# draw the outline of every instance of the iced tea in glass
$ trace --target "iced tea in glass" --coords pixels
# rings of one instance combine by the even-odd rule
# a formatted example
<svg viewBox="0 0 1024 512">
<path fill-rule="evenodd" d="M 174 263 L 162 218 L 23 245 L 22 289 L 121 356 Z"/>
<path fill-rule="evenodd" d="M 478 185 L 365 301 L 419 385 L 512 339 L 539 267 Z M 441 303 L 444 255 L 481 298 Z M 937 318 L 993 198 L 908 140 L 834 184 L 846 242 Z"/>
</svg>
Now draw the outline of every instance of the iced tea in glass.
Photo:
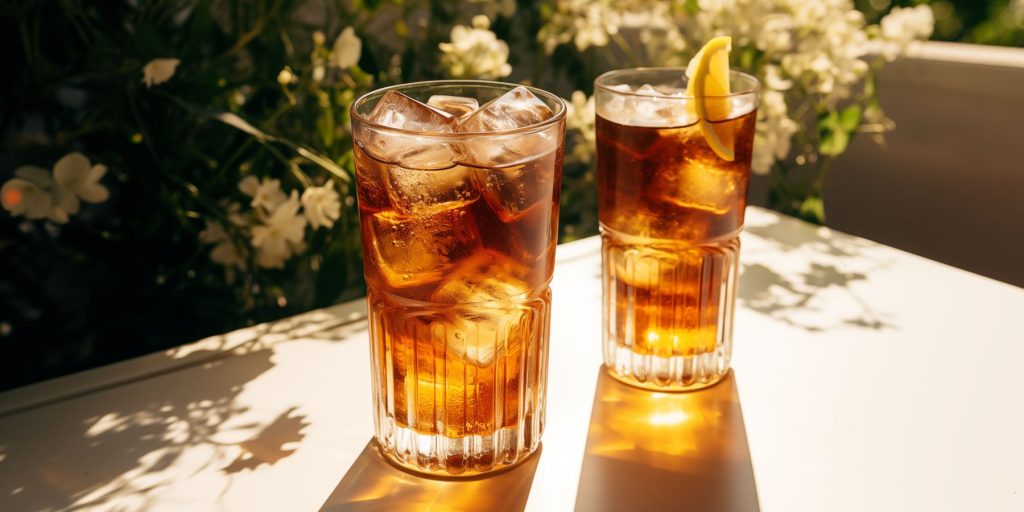
<svg viewBox="0 0 1024 512">
<path fill-rule="evenodd" d="M 355 101 L 351 109 L 365 275 L 367 279 L 376 440 L 382 453 L 393 462 L 415 471 L 450 476 L 479 474 L 515 464 L 536 450 L 543 430 L 549 318 L 563 152 L 565 105 L 556 96 L 533 88 L 491 82 L 441 81 L 401 85 L 372 92 Z"/>
<path fill-rule="evenodd" d="M 739 72 L 730 73 L 734 93 L 705 100 L 716 103 L 713 111 L 724 113 L 721 118 L 707 119 L 720 140 L 734 149 L 731 162 L 715 152 L 709 145 L 696 116 L 693 96 L 687 96 L 684 68 L 643 68 L 611 71 L 595 81 L 599 215 L 602 240 L 604 311 L 603 348 L 605 365 L 614 377 L 637 386 L 661 390 L 687 390 L 708 386 L 720 380 L 728 371 L 731 354 L 733 314 L 738 273 L 739 235 L 743 225 L 757 107 L 758 80 Z"/>
</svg>

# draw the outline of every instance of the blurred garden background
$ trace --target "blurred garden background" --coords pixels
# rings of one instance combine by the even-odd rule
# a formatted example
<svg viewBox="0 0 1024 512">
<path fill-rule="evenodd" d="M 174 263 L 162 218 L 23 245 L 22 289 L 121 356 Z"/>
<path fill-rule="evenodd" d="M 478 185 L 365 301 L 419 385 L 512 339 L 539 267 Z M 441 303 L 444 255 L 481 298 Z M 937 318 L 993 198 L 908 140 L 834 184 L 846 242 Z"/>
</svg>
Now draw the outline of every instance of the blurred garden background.
<svg viewBox="0 0 1024 512">
<path fill-rule="evenodd" d="M 819 224 L 826 222 L 823 189 L 830 165 L 859 133 L 881 140 L 894 126 L 879 101 L 877 73 L 920 39 L 1024 46 L 1024 0 L 951 1 L 827 0 L 542 0 L 184 0 L 84 2 L 7 1 L 0 3 L 0 32 L 11 71 L 2 83 L 0 178 L 0 390 L 136 356 L 241 327 L 363 296 L 348 109 L 358 95 L 394 83 L 445 78 L 477 78 L 527 83 L 555 92 L 570 103 L 560 234 L 564 242 L 596 234 L 592 81 L 605 70 L 642 65 L 685 65 L 702 42 L 716 35 L 734 36 L 733 66 L 756 74 L 763 82 L 754 168 L 771 181 L 770 205 Z"/>
</svg>

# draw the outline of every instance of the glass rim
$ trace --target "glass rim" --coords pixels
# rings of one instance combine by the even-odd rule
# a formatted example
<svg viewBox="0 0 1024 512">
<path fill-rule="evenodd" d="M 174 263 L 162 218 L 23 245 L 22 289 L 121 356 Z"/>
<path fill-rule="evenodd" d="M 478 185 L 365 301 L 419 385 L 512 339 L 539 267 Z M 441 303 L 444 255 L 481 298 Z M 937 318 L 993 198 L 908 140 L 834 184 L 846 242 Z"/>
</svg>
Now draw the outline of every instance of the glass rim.
<svg viewBox="0 0 1024 512">
<path fill-rule="evenodd" d="M 659 91 L 655 94 L 643 94 L 632 91 L 628 92 L 612 89 L 604 82 L 617 75 L 631 72 L 670 71 L 677 71 L 684 77 L 688 67 L 678 66 L 671 66 L 667 67 L 637 67 L 612 70 L 599 75 L 594 81 L 595 91 L 599 89 L 611 94 L 648 98 L 660 98 L 670 100 L 678 100 L 695 99 L 698 95 L 689 95 L 684 93 L 682 96 L 663 93 Z M 746 95 L 757 94 L 761 88 L 760 81 L 752 75 L 738 70 L 729 70 L 730 77 L 737 76 L 751 81 L 752 85 L 744 90 L 732 92 L 724 95 L 702 95 L 703 98 L 733 98 Z"/>
<path fill-rule="evenodd" d="M 567 106 L 565 100 L 553 93 L 531 86 L 497 81 L 449 79 L 451 80 L 431 80 L 392 85 L 364 93 L 354 101 L 349 108 L 352 121 L 376 130 L 420 137 L 443 139 L 475 138 L 483 136 L 488 137 L 525 134 L 541 131 L 563 120 L 567 114 Z M 392 127 L 373 122 L 357 112 L 357 107 L 364 103 L 372 97 L 381 96 L 393 90 L 400 92 L 404 90 L 427 86 L 448 86 L 491 87 L 513 89 L 517 87 L 525 87 L 532 93 L 542 98 L 553 99 L 559 107 L 554 116 L 538 123 L 506 130 L 474 132 L 426 132 Z"/>
</svg>

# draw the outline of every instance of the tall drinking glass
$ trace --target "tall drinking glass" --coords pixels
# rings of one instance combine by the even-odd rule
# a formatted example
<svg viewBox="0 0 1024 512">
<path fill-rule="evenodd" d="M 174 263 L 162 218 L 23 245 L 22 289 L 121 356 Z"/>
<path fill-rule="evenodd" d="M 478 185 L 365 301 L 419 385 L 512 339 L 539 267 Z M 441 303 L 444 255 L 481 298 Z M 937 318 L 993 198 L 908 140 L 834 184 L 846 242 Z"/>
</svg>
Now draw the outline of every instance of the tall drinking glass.
<svg viewBox="0 0 1024 512">
<path fill-rule="evenodd" d="M 419 472 L 446 475 L 475 475 L 518 463 L 537 449 L 544 424 L 549 318 L 564 140 L 565 104 L 555 95 L 533 88 L 483 81 L 440 81 L 400 85 L 372 92 L 356 100 L 351 109 L 364 266 L 367 281 L 376 439 L 382 453 L 394 463 Z"/>
<path fill-rule="evenodd" d="M 703 127 L 696 116 L 695 97 L 686 94 L 685 68 L 644 68 L 611 71 L 595 80 L 599 215 L 602 242 L 604 310 L 603 351 L 605 364 L 613 376 L 628 383 L 656 390 L 686 390 L 710 386 L 728 372 L 732 346 L 733 311 L 738 277 L 739 234 L 743 226 L 758 98 L 758 80 L 746 74 L 731 72 L 732 95 L 704 98 L 710 112 L 719 114 Z M 712 130 L 734 153 L 732 160 L 725 159 L 710 147 L 704 130 Z"/>
</svg>

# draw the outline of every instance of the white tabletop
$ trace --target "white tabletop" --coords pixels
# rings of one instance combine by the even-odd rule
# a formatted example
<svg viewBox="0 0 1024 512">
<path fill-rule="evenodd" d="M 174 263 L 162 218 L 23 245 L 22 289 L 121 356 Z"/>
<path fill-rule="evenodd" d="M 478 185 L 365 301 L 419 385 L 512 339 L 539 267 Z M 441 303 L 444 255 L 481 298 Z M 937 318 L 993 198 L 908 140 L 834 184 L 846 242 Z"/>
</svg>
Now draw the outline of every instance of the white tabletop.
<svg viewBox="0 0 1024 512">
<path fill-rule="evenodd" d="M 373 449 L 368 344 L 361 300 L 218 336 L 164 352 L 0 394 L 0 510 L 489 510 L 643 510 L 644 505 L 672 510 L 859 511 L 1024 511 L 1024 371 L 1024 290 L 860 239 L 750 207 L 741 257 L 743 269 L 736 323 L 733 374 L 719 386 L 689 394 L 646 393 L 614 382 L 600 371 L 600 242 L 596 237 L 561 246 L 554 287 L 547 425 L 540 454 L 511 471 L 469 482 L 419 479 L 384 463 Z"/>
</svg>

